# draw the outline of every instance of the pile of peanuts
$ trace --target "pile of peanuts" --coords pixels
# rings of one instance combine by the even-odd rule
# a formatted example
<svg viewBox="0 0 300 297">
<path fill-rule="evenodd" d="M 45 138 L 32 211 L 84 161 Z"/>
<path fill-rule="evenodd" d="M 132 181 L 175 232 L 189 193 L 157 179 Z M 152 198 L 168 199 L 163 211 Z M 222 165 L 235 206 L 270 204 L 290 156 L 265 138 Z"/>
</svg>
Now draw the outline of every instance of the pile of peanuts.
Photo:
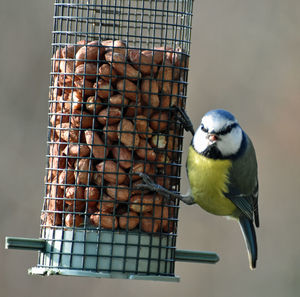
<svg viewBox="0 0 300 297">
<path fill-rule="evenodd" d="M 169 189 L 178 184 L 181 134 L 173 106 L 184 107 L 182 92 L 183 87 L 182 76 L 187 66 L 187 56 L 178 49 L 174 50 L 169 47 L 158 47 L 152 50 L 130 49 L 120 40 L 90 41 L 81 40 L 77 44 L 58 49 L 53 57 L 52 85 L 50 89 L 49 125 L 49 160 L 46 179 L 46 197 L 42 214 L 42 225 L 47 226 L 59 226 L 72 227 L 89 226 L 114 230 L 118 228 L 129 230 L 137 228 L 146 232 L 172 232 L 177 216 L 175 202 L 167 201 L 157 194 L 136 189 L 135 185 L 142 182 L 138 172 L 146 173 L 157 183 Z"/>
</svg>

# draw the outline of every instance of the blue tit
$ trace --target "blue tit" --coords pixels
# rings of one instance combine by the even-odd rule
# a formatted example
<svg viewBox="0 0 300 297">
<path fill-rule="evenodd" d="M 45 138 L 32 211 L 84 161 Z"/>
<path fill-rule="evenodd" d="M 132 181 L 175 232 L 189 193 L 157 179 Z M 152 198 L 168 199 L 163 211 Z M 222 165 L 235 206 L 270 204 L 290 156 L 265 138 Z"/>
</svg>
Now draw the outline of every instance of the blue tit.
<svg viewBox="0 0 300 297">
<path fill-rule="evenodd" d="M 165 189 L 160 186 L 155 184 L 147 176 L 142 176 L 144 181 L 144 187 L 181 200 L 187 204 L 197 204 L 206 211 L 215 215 L 224 216 L 236 219 L 239 223 L 245 240 L 249 258 L 250 269 L 256 268 L 257 254 L 257 243 L 254 225 L 259 228 L 258 199 L 258 183 L 256 154 L 252 143 L 250 139 L 240 126 L 235 117 L 227 111 L 220 109 L 208 111 L 203 117 L 200 125 L 194 134 L 190 124 L 190 130 L 194 135 L 188 153 L 186 166 L 190 189 L 188 194 L 182 195 Z M 187 116 L 184 117 L 189 120 Z"/>
</svg>

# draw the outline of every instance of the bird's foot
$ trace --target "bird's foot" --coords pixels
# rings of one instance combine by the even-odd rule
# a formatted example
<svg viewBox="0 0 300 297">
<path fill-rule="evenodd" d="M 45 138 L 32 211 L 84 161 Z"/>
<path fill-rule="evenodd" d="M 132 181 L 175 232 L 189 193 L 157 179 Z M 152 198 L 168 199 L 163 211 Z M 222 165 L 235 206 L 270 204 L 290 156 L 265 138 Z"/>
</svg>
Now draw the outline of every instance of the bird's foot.
<svg viewBox="0 0 300 297">
<path fill-rule="evenodd" d="M 165 197 L 176 197 L 178 194 L 172 191 L 170 191 L 166 189 L 158 184 L 155 183 L 147 174 L 143 173 L 138 173 L 138 175 L 142 178 L 143 182 L 143 183 L 135 185 L 138 190 L 147 190 L 152 192 L 156 192 L 160 194 Z"/>
<path fill-rule="evenodd" d="M 178 119 L 183 126 L 184 128 L 187 132 L 191 132 L 194 137 L 194 130 L 193 125 L 191 120 L 184 109 L 177 106 L 172 107 L 175 109 L 176 113 L 176 115 Z"/>
<path fill-rule="evenodd" d="M 140 190 L 148 190 L 154 192 L 156 192 L 163 196 L 167 198 L 178 199 L 185 203 L 186 204 L 190 205 L 195 203 L 193 197 L 189 195 L 182 195 L 179 193 L 165 189 L 165 188 L 157 184 L 146 174 L 142 173 L 138 173 L 141 178 L 142 178 L 143 182 L 143 183 L 136 185 L 136 188 Z"/>
</svg>

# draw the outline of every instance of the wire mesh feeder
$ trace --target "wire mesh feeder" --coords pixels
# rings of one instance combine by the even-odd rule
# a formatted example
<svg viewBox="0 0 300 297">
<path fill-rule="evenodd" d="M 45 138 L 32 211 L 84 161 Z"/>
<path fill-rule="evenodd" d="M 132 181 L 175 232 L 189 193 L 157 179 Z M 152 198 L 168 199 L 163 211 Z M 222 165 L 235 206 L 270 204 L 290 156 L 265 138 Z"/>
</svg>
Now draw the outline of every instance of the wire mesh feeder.
<svg viewBox="0 0 300 297">
<path fill-rule="evenodd" d="M 175 260 L 217 262 L 216 254 L 176 251 L 176 243 L 179 201 L 165 199 L 157 194 L 138 190 L 136 185 L 141 183 L 139 172 L 146 173 L 157 183 L 169 189 L 180 191 L 180 180 L 183 128 L 177 119 L 174 106 L 185 108 L 193 0 L 148 1 L 144 0 L 61 1 L 56 0 L 55 5 L 52 49 L 53 53 L 49 100 L 48 150 L 45 183 L 45 194 L 41 218 L 41 228 L 40 239 L 27 242 L 8 240 L 10 247 L 25 247 L 40 250 L 38 265 L 30 270 L 32 274 L 56 274 L 143 279 L 178 280 L 174 273 Z"/>
</svg>

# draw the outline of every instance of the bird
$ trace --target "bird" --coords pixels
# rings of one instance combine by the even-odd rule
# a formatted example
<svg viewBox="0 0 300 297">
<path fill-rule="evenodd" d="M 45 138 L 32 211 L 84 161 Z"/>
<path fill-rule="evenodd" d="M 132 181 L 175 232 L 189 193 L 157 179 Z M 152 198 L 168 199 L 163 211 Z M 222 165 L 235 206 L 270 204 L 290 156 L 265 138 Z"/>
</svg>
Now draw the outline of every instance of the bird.
<svg viewBox="0 0 300 297">
<path fill-rule="evenodd" d="M 215 109 L 207 112 L 202 118 L 200 125 L 195 132 L 189 118 L 184 110 L 179 110 L 181 115 L 180 119 L 186 129 L 192 133 L 193 137 L 188 150 L 186 167 L 189 184 L 189 190 L 187 194 L 183 195 L 177 192 L 166 189 L 159 185 L 154 183 L 149 176 L 142 174 L 143 183 L 140 188 L 156 191 L 165 196 L 177 198 L 189 205 L 196 204 L 209 213 L 220 216 L 228 217 L 237 221 L 241 228 L 247 248 L 250 270 L 256 269 L 257 255 L 257 243 L 255 227 L 259 228 L 258 195 L 258 174 L 256 153 L 254 147 L 250 138 L 242 128 L 233 114 L 223 109 Z"/>
</svg>

